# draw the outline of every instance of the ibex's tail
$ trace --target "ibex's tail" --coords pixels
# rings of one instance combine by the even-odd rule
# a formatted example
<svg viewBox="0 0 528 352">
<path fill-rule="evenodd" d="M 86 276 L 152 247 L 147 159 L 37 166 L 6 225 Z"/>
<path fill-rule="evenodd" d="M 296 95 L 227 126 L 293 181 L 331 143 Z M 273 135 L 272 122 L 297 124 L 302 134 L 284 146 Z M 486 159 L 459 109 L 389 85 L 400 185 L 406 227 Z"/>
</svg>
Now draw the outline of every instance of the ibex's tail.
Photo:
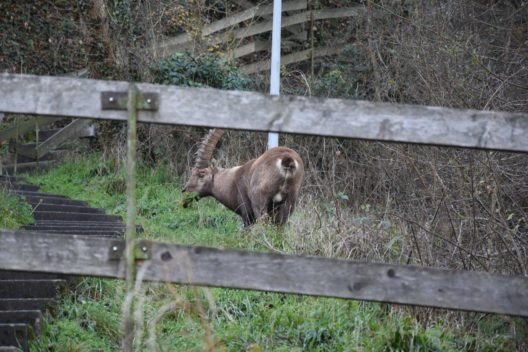
<svg viewBox="0 0 528 352">
<path fill-rule="evenodd" d="M 280 165 L 281 173 L 282 174 L 286 177 L 292 176 L 295 172 L 297 165 L 296 161 L 290 156 L 284 156 L 281 161 Z"/>
<path fill-rule="evenodd" d="M 289 156 L 285 156 L 282 160 L 282 166 L 284 169 L 293 170 L 295 169 L 295 162 L 293 158 Z"/>
</svg>

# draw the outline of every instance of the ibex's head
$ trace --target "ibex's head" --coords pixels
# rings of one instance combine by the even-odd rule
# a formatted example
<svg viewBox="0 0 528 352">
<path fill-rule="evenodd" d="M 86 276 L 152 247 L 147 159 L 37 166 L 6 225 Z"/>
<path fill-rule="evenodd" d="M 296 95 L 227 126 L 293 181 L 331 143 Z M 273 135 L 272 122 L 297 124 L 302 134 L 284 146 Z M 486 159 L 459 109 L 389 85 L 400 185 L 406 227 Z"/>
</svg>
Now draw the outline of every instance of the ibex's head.
<svg viewBox="0 0 528 352">
<path fill-rule="evenodd" d="M 182 190 L 185 193 L 195 192 L 198 198 L 211 195 L 212 189 L 214 182 L 214 176 L 217 171 L 216 167 L 212 163 L 211 158 L 216 145 L 221 136 L 225 131 L 221 129 L 212 129 L 202 142 L 197 152 L 196 160 L 189 179 Z M 184 202 L 184 206 L 187 206 L 193 198 L 187 198 Z"/>
</svg>

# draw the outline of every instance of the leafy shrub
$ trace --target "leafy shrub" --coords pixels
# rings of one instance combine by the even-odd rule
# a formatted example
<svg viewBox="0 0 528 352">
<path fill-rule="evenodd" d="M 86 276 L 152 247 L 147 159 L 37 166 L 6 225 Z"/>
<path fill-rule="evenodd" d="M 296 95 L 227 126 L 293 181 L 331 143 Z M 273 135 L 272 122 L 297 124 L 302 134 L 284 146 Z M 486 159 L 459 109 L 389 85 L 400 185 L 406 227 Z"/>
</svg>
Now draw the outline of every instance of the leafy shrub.
<svg viewBox="0 0 528 352">
<path fill-rule="evenodd" d="M 249 85 L 250 81 L 248 77 L 240 73 L 237 67 L 229 64 L 226 59 L 217 54 L 206 53 L 193 57 L 189 52 L 177 53 L 167 58 L 160 61 L 157 65 L 152 68 L 154 79 L 157 83 L 196 87 L 208 87 L 232 90 L 241 90 L 246 89 Z"/>
<path fill-rule="evenodd" d="M 313 92 L 314 96 L 356 99 L 368 99 L 371 90 L 367 82 L 364 81 L 365 74 L 362 69 L 351 65 L 338 65 L 314 81 Z"/>
</svg>

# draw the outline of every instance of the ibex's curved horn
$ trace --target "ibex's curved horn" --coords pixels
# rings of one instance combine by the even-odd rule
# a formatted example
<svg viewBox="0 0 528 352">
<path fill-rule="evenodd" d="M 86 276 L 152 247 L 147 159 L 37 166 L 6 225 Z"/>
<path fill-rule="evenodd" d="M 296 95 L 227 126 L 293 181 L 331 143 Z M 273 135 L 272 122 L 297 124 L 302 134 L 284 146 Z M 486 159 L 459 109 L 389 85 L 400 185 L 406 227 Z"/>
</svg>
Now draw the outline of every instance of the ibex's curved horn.
<svg viewBox="0 0 528 352">
<path fill-rule="evenodd" d="M 222 129 L 213 129 L 209 131 L 209 132 L 203 140 L 196 154 L 196 158 L 195 165 L 196 168 L 205 168 L 209 166 L 213 152 L 218 141 L 222 135 L 225 131 Z"/>
</svg>

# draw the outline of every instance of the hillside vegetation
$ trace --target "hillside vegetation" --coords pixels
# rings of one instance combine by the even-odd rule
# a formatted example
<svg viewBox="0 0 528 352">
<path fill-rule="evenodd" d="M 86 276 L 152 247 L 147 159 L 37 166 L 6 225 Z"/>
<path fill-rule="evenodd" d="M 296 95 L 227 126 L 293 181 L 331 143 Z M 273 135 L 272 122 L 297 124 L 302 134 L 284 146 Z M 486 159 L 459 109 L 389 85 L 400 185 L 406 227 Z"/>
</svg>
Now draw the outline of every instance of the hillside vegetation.
<svg viewBox="0 0 528 352">
<path fill-rule="evenodd" d="M 139 305 L 134 315 L 141 328 L 136 337 L 136 350 L 186 351 L 190 350 L 227 351 L 390 351 L 402 350 L 423 351 L 511 351 L 523 345 L 528 333 L 522 320 L 501 318 L 493 315 L 452 313 L 430 309 L 404 308 L 382 304 L 239 290 L 194 288 L 176 285 L 143 283 L 139 289 Z M 143 165 L 139 168 L 138 199 L 138 222 L 145 228 L 144 237 L 187 244 L 266 251 L 272 250 L 289 253 L 304 253 L 301 244 L 309 251 L 320 244 L 321 239 L 313 237 L 311 230 L 297 225 L 281 230 L 260 224 L 245 232 L 238 217 L 212 200 L 203 200 L 190 209 L 181 208 L 180 180 L 175 179 L 167 166 L 147 167 Z M 121 309 L 126 289 L 124 282 L 89 278 L 80 280 L 70 294 L 62 299 L 56 312 L 47 319 L 40 340 L 33 345 L 34 351 L 113 351 L 119 349 L 121 334 Z M 125 181 L 123 168 L 103 160 L 96 154 L 70 161 L 47 173 L 33 177 L 32 181 L 41 185 L 42 191 L 63 194 L 73 198 L 88 200 L 91 205 L 107 209 L 109 213 L 125 216 L 126 210 Z M 311 214 L 311 207 L 301 207 L 292 221 L 295 225 L 304 222 Z M 453 324 L 461 318 L 473 321 L 470 325 Z M 363 218 L 354 218 L 350 221 L 363 222 Z M 386 251 L 395 250 L 387 244 Z"/>
</svg>

